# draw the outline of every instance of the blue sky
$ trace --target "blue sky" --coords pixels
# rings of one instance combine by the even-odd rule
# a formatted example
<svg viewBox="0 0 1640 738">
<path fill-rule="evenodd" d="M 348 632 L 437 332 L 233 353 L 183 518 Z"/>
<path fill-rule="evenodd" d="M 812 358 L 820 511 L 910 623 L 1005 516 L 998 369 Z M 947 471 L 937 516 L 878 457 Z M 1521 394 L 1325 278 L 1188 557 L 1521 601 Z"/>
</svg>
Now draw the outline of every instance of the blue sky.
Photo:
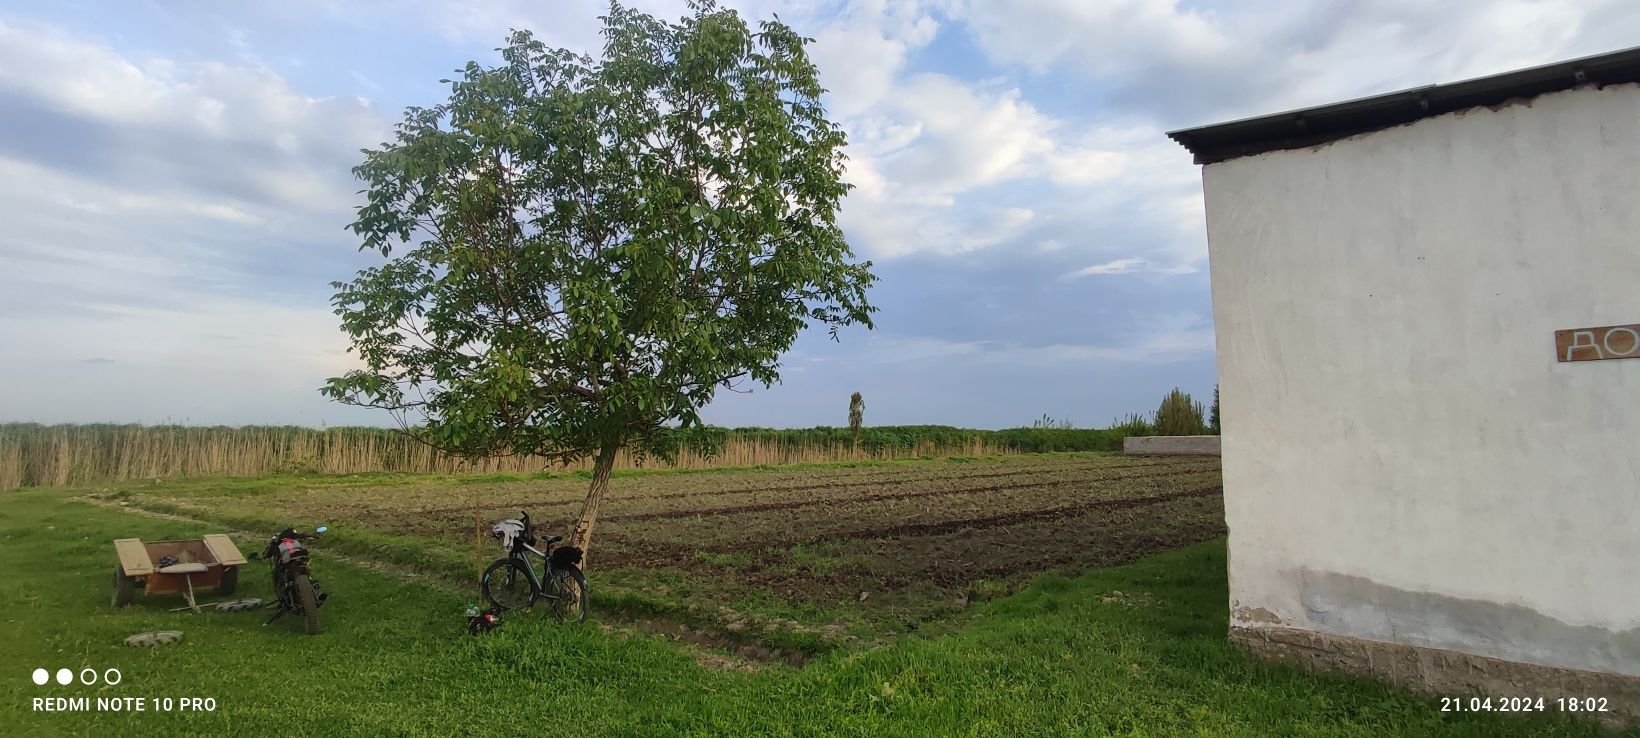
<svg viewBox="0 0 1640 738">
<path fill-rule="evenodd" d="M 1625 0 L 1317 0 L 1312 2 L 1131 0 L 843 0 L 726 2 L 754 20 L 778 16 L 812 38 L 831 113 L 850 133 L 850 193 L 841 220 L 855 252 L 877 262 L 878 330 L 804 336 L 786 360 L 783 384 L 720 396 L 704 417 L 727 426 L 843 424 L 850 391 L 866 396 L 867 422 L 1009 427 L 1048 414 L 1088 427 L 1151 408 L 1174 385 L 1205 399 L 1214 384 L 1213 334 L 1198 170 L 1165 130 L 1491 73 L 1633 45 L 1640 37 L 1640 13 Z M 315 388 L 354 364 L 328 305 L 329 284 L 372 262 L 349 233 L 359 149 L 382 141 L 404 107 L 439 102 L 442 77 L 471 59 L 489 62 L 509 27 L 529 28 L 553 45 L 593 51 L 603 4 L 584 0 L 224 3 L 199 1 L 0 3 L 0 346 L 0 421 L 387 424 L 387 416 L 325 402 Z M 682 0 L 641 1 L 635 6 L 670 19 L 685 12 Z"/>
</svg>

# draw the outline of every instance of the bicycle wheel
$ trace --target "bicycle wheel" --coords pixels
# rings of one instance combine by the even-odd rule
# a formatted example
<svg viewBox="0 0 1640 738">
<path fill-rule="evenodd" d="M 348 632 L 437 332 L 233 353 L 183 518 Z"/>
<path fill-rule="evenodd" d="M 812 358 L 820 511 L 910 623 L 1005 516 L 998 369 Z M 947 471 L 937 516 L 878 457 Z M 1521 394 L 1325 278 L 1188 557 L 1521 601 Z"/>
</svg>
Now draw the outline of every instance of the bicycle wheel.
<svg viewBox="0 0 1640 738">
<path fill-rule="evenodd" d="M 553 617 L 560 622 L 582 622 L 585 618 L 589 601 L 589 594 L 585 578 L 581 571 L 576 567 L 552 568 L 548 574 L 548 585 Z"/>
<path fill-rule="evenodd" d="M 529 607 L 538 593 L 525 567 L 511 558 L 494 561 L 483 573 L 481 584 L 481 592 L 491 605 L 500 607 L 503 611 L 520 610 Z"/>
</svg>

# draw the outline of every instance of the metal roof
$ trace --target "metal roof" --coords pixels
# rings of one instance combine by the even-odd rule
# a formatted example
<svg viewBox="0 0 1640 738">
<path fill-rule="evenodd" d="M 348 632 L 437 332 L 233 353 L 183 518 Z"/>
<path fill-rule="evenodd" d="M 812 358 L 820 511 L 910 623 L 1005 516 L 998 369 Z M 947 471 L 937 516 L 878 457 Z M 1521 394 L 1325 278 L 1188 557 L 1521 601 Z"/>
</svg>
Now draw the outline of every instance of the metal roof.
<svg viewBox="0 0 1640 738">
<path fill-rule="evenodd" d="M 1308 147 L 1355 135 L 1401 125 L 1429 117 L 1480 106 L 1497 105 L 1513 99 L 1525 99 L 1586 84 L 1600 85 L 1640 81 L 1640 47 L 1633 48 L 1448 84 L 1431 85 L 1338 103 L 1210 125 L 1172 131 L 1166 134 L 1192 152 L 1200 165 L 1271 151 Z"/>
</svg>

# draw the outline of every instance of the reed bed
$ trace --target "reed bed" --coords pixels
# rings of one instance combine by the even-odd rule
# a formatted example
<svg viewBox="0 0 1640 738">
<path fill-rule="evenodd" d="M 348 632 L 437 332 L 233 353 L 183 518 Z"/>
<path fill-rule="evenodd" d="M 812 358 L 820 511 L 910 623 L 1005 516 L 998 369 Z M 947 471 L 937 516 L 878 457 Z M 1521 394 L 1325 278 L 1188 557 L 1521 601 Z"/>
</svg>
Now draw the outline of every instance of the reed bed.
<svg viewBox="0 0 1640 738">
<path fill-rule="evenodd" d="M 59 487 L 132 480 L 206 476 L 250 477 L 284 473 L 340 474 L 377 472 L 458 473 L 525 472 L 590 469 L 590 458 L 567 464 L 531 455 L 463 458 L 443 454 L 400 433 L 374 428 L 226 427 L 4 424 L 0 426 L 0 490 L 29 486 Z M 768 465 L 935 456 L 980 456 L 1044 450 L 1106 450 L 1114 444 L 1102 436 L 1043 436 L 1040 432 L 982 431 L 933 426 L 867 428 L 862 438 L 831 428 L 788 430 L 762 429 L 709 429 L 715 454 L 682 450 L 669 464 L 621 453 L 616 468 L 667 466 L 685 468 Z"/>
</svg>

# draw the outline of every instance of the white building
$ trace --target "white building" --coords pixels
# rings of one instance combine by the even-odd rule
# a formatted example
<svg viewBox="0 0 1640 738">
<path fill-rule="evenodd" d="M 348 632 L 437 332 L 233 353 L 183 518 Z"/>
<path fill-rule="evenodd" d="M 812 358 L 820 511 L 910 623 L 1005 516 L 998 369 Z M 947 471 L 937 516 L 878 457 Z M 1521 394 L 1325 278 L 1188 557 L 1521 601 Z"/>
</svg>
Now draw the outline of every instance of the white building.
<svg viewBox="0 0 1640 738">
<path fill-rule="evenodd" d="M 1640 226 L 1640 48 L 1481 79 L 1170 133 L 1202 162 L 1221 388 L 1222 450 L 1230 555 L 1231 637 L 1257 653 L 1375 674 L 1445 695 L 1515 695 L 1606 697 L 1617 712 L 1640 716 L 1640 361 L 1590 359 L 1640 358 Z"/>
</svg>

